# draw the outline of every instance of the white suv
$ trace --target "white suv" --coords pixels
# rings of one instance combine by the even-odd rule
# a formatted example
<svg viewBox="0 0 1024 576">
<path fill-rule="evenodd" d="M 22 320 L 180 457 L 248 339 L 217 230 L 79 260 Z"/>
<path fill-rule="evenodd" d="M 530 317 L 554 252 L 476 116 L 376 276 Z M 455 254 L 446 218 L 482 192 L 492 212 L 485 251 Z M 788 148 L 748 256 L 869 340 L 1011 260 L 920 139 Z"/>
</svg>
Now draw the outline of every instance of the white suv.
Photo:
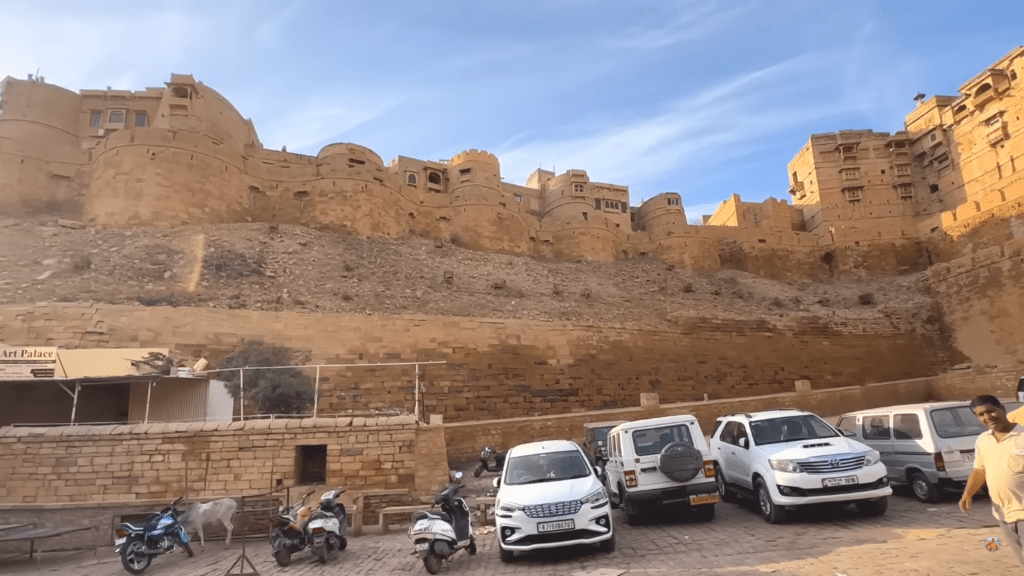
<svg viewBox="0 0 1024 576">
<path fill-rule="evenodd" d="M 798 410 L 784 409 L 753 413 L 732 414 L 719 418 L 711 439 L 711 449 L 720 496 L 727 501 L 734 500 L 738 492 L 755 496 L 765 521 L 774 524 L 785 521 L 787 507 L 828 502 L 853 502 L 862 513 L 881 516 L 887 509 L 887 498 L 892 492 L 879 452 L 861 443 L 846 437 L 816 415 Z"/>
<path fill-rule="evenodd" d="M 607 484 L 613 507 L 622 507 L 626 514 L 627 523 L 633 524 L 637 517 L 646 511 L 674 504 L 682 504 L 700 521 L 711 521 L 715 515 L 715 505 L 719 500 L 711 455 L 696 416 L 685 414 L 624 423 L 613 428 L 608 437 Z"/>
<path fill-rule="evenodd" d="M 583 544 L 599 544 L 603 551 L 610 552 L 615 549 L 615 538 L 608 496 L 598 477 L 600 470 L 590 465 L 580 447 L 572 441 L 554 440 L 519 445 L 508 451 L 502 475 L 493 482 L 499 487 L 495 504 L 495 516 L 501 560 L 506 563 L 513 562 L 515 552 Z"/>
</svg>

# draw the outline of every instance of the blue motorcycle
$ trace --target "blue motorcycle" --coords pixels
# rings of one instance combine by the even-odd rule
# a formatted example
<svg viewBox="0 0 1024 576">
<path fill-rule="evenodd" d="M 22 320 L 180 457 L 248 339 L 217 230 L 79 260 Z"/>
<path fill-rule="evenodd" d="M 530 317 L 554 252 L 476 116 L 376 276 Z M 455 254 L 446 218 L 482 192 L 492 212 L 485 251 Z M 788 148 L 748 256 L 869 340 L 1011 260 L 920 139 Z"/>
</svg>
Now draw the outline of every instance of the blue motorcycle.
<svg viewBox="0 0 1024 576">
<path fill-rule="evenodd" d="M 190 558 L 194 555 L 187 535 L 179 520 L 184 511 L 175 508 L 184 498 L 178 498 L 168 507 L 157 513 L 150 514 L 142 524 L 121 523 L 115 531 L 115 552 L 119 554 L 125 570 L 134 575 L 140 574 L 148 568 L 154 556 L 171 552 L 178 546 L 182 547 Z"/>
</svg>

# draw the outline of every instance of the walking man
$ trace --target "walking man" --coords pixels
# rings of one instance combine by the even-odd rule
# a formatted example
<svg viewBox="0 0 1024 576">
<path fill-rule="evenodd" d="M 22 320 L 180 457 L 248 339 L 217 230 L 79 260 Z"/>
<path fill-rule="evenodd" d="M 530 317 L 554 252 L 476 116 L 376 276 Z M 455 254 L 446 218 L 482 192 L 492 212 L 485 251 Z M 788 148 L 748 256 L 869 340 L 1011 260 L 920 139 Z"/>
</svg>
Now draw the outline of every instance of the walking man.
<svg viewBox="0 0 1024 576">
<path fill-rule="evenodd" d="M 1024 553 L 1021 548 L 1024 535 L 1024 427 L 1009 421 L 1004 407 L 998 399 L 990 395 L 980 395 L 971 402 L 970 409 L 988 430 L 980 435 L 976 442 L 974 468 L 968 479 L 964 493 L 959 503 L 960 509 L 966 514 L 970 512 L 973 495 L 983 486 L 987 486 L 992 505 L 993 514 L 999 522 L 1007 542 L 1012 549 L 1020 565 L 1024 567 Z"/>
</svg>

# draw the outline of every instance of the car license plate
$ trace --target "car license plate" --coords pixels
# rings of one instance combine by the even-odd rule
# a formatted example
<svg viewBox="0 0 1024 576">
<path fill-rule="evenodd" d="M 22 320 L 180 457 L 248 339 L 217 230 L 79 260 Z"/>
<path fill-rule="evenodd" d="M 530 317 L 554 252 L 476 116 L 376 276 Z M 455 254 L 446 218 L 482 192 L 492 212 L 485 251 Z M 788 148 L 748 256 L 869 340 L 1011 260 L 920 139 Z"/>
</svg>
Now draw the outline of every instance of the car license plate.
<svg viewBox="0 0 1024 576">
<path fill-rule="evenodd" d="M 720 501 L 719 495 L 716 493 L 709 493 L 711 494 L 691 495 L 689 498 L 689 504 L 694 505 L 711 504 L 716 503 Z"/>
<path fill-rule="evenodd" d="M 823 487 L 831 487 L 857 484 L 858 480 L 856 476 L 846 476 L 848 477 L 826 478 L 822 480 Z"/>
<path fill-rule="evenodd" d="M 962 454 L 962 458 L 965 463 L 973 463 L 975 459 L 975 455 L 973 452 L 969 453 L 966 452 Z"/>
<path fill-rule="evenodd" d="M 572 530 L 575 528 L 574 520 L 543 523 L 537 525 L 538 532 L 552 532 Z"/>
</svg>

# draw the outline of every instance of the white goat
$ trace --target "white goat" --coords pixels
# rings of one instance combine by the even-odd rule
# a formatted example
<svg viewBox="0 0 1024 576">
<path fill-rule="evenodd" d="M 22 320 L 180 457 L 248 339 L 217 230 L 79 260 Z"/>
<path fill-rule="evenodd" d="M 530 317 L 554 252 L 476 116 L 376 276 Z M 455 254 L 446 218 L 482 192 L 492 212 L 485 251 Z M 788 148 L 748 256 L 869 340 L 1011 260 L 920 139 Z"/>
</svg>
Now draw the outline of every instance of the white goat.
<svg viewBox="0 0 1024 576">
<path fill-rule="evenodd" d="M 204 525 L 218 522 L 223 525 L 226 530 L 226 541 L 225 548 L 229 547 L 233 528 L 232 518 L 237 509 L 237 504 L 233 498 L 224 498 L 206 503 L 196 503 L 190 506 L 180 519 L 182 527 L 188 532 L 197 532 L 200 540 L 201 550 L 205 550 L 203 527 Z"/>
</svg>

